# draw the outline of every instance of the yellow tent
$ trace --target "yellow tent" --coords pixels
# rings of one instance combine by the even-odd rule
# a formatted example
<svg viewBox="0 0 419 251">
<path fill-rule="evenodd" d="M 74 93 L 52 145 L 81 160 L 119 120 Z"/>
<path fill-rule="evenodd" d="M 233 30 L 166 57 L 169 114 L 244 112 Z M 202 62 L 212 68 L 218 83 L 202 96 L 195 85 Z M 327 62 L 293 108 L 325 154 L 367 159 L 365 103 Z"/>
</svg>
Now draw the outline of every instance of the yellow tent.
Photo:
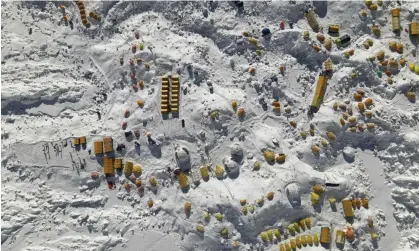
<svg viewBox="0 0 419 251">
<path fill-rule="evenodd" d="M 125 166 L 124 173 L 127 175 L 131 175 L 132 173 L 133 167 L 133 163 L 134 162 L 130 161 L 127 160 L 125 164 Z"/>
<path fill-rule="evenodd" d="M 341 201 L 343 202 L 342 203 L 345 217 L 353 217 L 353 213 L 352 204 L 350 200 L 346 199 Z"/>
<path fill-rule="evenodd" d="M 177 176 L 179 177 L 177 177 L 180 187 L 182 188 L 180 189 L 185 189 L 188 185 L 188 179 L 186 175 L 182 172 Z"/>
<path fill-rule="evenodd" d="M 102 154 L 103 152 L 103 141 L 99 140 L 101 141 L 95 141 L 94 144 L 94 153 L 97 154 Z"/>
<path fill-rule="evenodd" d="M 397 8 L 395 8 L 391 10 L 392 20 L 392 27 L 393 31 L 397 31 L 400 30 L 400 10 Z"/>
<path fill-rule="evenodd" d="M 208 168 L 205 166 L 201 166 L 200 169 L 201 175 L 204 181 L 208 181 L 209 179 L 209 175 Z"/>
<path fill-rule="evenodd" d="M 112 137 L 105 137 L 103 141 L 104 143 L 104 147 L 105 153 L 113 152 L 113 141 Z"/>
<path fill-rule="evenodd" d="M 329 244 L 330 242 L 330 237 L 331 239 L 330 232 L 330 228 L 328 227 L 321 227 L 320 242 L 325 244 Z"/>
<path fill-rule="evenodd" d="M 324 97 L 326 89 L 327 83 L 327 79 L 325 75 L 321 74 L 320 74 L 318 79 L 314 95 L 310 109 L 314 112 L 317 112 L 319 109 Z"/>
<path fill-rule="evenodd" d="M 114 160 L 114 165 L 115 169 L 121 169 L 122 167 L 122 159 L 120 158 L 118 158 Z"/>
<path fill-rule="evenodd" d="M 337 230 L 336 233 L 336 238 L 335 240 L 337 244 L 339 244 L 343 245 L 345 242 L 345 232 L 342 230 Z"/>
<path fill-rule="evenodd" d="M 79 138 L 80 142 L 80 144 L 86 144 L 86 136 L 83 136 Z"/>
<path fill-rule="evenodd" d="M 105 156 L 103 160 L 103 170 L 104 174 L 112 174 L 114 173 L 113 164 L 113 158 L 112 158 Z"/>
<path fill-rule="evenodd" d="M 409 35 L 414 36 L 415 36 L 419 35 L 419 26 L 418 22 L 412 22 L 411 24 L 410 22 L 409 29 Z"/>
<path fill-rule="evenodd" d="M 310 9 L 310 10 L 305 13 L 305 16 L 308 22 L 308 23 L 313 30 L 313 31 L 318 32 L 320 27 L 319 26 L 319 25 L 315 17 L 314 12 L 314 11 Z"/>
</svg>

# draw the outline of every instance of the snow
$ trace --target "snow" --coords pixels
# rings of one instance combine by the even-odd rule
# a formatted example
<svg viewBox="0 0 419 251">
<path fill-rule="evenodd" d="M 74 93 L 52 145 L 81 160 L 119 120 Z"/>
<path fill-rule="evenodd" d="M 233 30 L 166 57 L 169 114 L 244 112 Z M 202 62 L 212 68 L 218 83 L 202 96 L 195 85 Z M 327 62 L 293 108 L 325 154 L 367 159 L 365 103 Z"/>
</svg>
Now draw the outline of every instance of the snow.
<svg viewBox="0 0 419 251">
<path fill-rule="evenodd" d="M 1 206 L 1 247 L 6 250 L 207 250 L 278 250 L 278 246 L 296 238 L 286 229 L 290 224 L 310 217 L 312 227 L 300 231 L 297 236 L 319 234 L 322 226 L 331 226 L 331 247 L 308 245 L 303 250 L 357 250 L 406 251 L 419 249 L 419 105 L 406 99 L 406 91 L 413 91 L 418 96 L 419 76 L 408 69 L 409 62 L 419 63 L 415 51 L 418 43 L 404 31 L 410 21 L 419 20 L 417 1 L 387 1 L 375 11 L 368 10 L 363 2 L 333 1 L 293 1 L 245 2 L 243 11 L 232 2 L 163 2 L 97 1 L 85 2 L 86 10 L 98 12 L 102 17 L 101 23 L 88 18 L 92 24 L 89 29 L 82 25 L 76 2 L 2 2 L 1 91 L 2 95 Z M 111 155 L 141 165 L 141 187 L 136 187 L 130 175 L 116 170 L 114 178 L 103 175 L 103 155 L 94 155 L 93 142 L 111 135 L 115 145 L 124 144 L 126 148 Z M 326 38 L 328 24 L 340 24 L 340 33 L 352 36 L 350 46 L 338 49 L 334 43 L 329 53 L 317 40 L 302 12 L 309 4 L 315 8 L 316 16 Z M 160 109 L 162 75 L 179 76 L 179 114 L 162 115 Z M 333 61 L 333 73 L 328 75 L 326 94 L 319 111 L 311 117 L 307 115 L 324 61 L 329 58 Z M 382 49 L 388 60 L 406 58 L 407 64 L 391 70 L 393 83 L 388 85 L 385 69 L 376 61 L 368 61 Z M 369 206 L 355 209 L 352 221 L 344 218 L 341 200 L 369 198 Z M 358 111 L 353 93 L 361 88 L 373 101 L 370 118 Z M 348 225 L 355 231 L 355 240 L 341 247 L 335 243 L 336 229 L 345 230 Z M 402 31 L 399 39 L 392 33 L 390 10 L 395 7 L 401 8 Z M 261 241 L 260 232 L 279 229 L 282 237 L 268 242 Z M 314 185 L 320 185 L 325 189 L 317 205 L 312 205 L 310 194 Z M 264 151 L 272 151 L 277 156 L 285 155 L 285 163 L 265 160 Z M 182 190 L 175 174 L 179 168 L 188 178 L 188 187 Z M 403 53 L 392 52 L 387 44 L 393 40 L 404 43 Z M 356 117 L 357 123 L 341 125 L 339 119 L 346 114 Z M 370 27 L 374 22 L 380 25 L 381 37 L 373 36 Z M 75 146 L 72 139 L 86 135 L 86 145 Z M 208 167 L 210 180 L 201 179 L 201 167 Z M 258 43 L 257 49 L 243 34 L 246 30 Z M 215 177 L 216 164 L 226 172 L 222 178 Z M 346 111 L 332 109 L 335 102 L 346 105 Z M 271 104 L 276 99 L 280 104 L 280 111 L 274 112 Z M 268 27 L 272 35 L 261 37 L 261 30 Z M 144 82 L 144 88 L 132 89 L 139 79 Z M 61 3 L 71 23 L 64 23 Z M 371 38 L 373 45 L 367 50 L 362 43 Z M 354 48 L 354 55 L 346 58 L 344 51 Z M 337 136 L 335 141 L 327 140 L 327 131 Z M 191 212 L 185 212 L 185 202 L 192 203 Z M 304 40 L 303 31 L 310 31 L 310 40 Z M 378 233 L 378 241 L 371 240 L 371 232 Z M 373 217 L 374 227 L 368 227 L 368 217 Z M 320 148 L 318 155 L 311 152 L 314 145 Z M 115 181 L 114 189 L 109 189 L 107 181 Z M 319 54 L 312 48 L 315 43 L 321 47 Z M 285 29 L 278 28 L 281 20 L 285 21 Z M 237 115 L 240 108 L 245 110 L 244 116 Z M 374 128 L 364 128 L 368 123 L 374 123 Z M 158 181 L 155 187 L 150 181 L 152 177 Z M 366 10 L 367 17 L 360 16 L 361 10 Z M 142 108 L 137 103 L 139 99 L 145 101 Z M 134 43 L 138 46 L 134 54 L 131 47 Z M 227 229 L 227 237 L 219 234 Z M 238 108 L 231 107 L 234 99 Z M 336 198 L 336 205 L 328 201 Z M 124 137 L 129 130 L 133 135 Z"/>
<path fill-rule="evenodd" d="M 375 197 L 370 201 L 373 203 L 383 210 L 384 210 L 385 218 L 387 224 L 384 230 L 385 232 L 385 236 L 382 240 L 382 245 L 386 247 L 390 250 L 397 250 L 397 241 L 400 237 L 397 228 L 397 223 L 393 215 L 391 192 L 390 188 L 385 184 L 385 180 L 382 174 L 382 167 L 376 165 L 380 161 L 375 157 L 373 156 L 372 152 L 362 152 L 358 154 L 360 159 L 361 159 L 372 182 L 372 187 L 376 191 L 373 191 Z"/>
</svg>

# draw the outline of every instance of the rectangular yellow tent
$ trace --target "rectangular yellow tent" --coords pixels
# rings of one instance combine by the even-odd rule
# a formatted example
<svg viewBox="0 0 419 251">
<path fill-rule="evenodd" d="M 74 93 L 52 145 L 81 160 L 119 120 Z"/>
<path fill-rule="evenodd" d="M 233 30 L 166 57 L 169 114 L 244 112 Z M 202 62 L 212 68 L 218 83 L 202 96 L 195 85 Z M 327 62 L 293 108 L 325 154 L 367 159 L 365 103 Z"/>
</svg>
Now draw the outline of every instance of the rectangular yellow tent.
<svg viewBox="0 0 419 251">
<path fill-rule="evenodd" d="M 122 167 L 122 159 L 120 158 L 116 158 L 114 162 L 114 165 L 115 169 L 121 169 Z"/>
<path fill-rule="evenodd" d="M 86 144 L 86 136 L 83 136 L 79 138 L 80 144 Z"/>
<path fill-rule="evenodd" d="M 103 170 L 104 174 L 112 174 L 114 173 L 113 162 L 113 158 L 112 158 L 105 156 L 103 160 Z"/>
<path fill-rule="evenodd" d="M 412 22 L 411 24 L 410 22 L 409 29 L 409 35 L 414 36 L 415 36 L 419 35 L 419 26 L 418 22 Z"/>
<path fill-rule="evenodd" d="M 353 217 L 353 213 L 352 204 L 350 200 L 346 199 L 341 201 L 343 202 L 342 203 L 345 217 Z"/>
<path fill-rule="evenodd" d="M 103 152 L 103 141 L 95 141 L 94 144 L 94 153 L 97 154 L 102 154 Z"/>
<path fill-rule="evenodd" d="M 112 152 L 113 152 L 113 141 L 112 137 L 105 137 L 104 140 L 104 145 L 105 153 Z"/>
<path fill-rule="evenodd" d="M 337 230 L 336 233 L 336 238 L 335 240 L 337 244 L 339 244 L 343 245 L 345 242 L 345 234 L 343 230 Z"/>
<path fill-rule="evenodd" d="M 311 106 L 311 110 L 312 108 L 313 112 L 317 112 L 319 109 L 324 97 L 326 89 L 327 83 L 327 79 L 325 75 L 321 74 L 320 74 L 318 79 L 314 95 Z"/>
<path fill-rule="evenodd" d="M 330 237 L 331 239 L 330 232 L 330 228 L 328 227 L 321 227 L 320 242 L 322 243 L 329 244 L 330 242 Z"/>
</svg>

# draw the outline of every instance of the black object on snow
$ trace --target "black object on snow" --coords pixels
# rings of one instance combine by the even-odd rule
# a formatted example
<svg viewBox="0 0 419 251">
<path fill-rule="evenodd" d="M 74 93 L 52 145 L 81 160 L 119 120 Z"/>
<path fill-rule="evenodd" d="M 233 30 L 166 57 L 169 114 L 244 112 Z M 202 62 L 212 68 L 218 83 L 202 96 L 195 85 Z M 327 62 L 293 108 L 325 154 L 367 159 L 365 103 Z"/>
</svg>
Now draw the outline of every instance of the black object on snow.
<svg viewBox="0 0 419 251">
<path fill-rule="evenodd" d="M 271 34 L 270 29 L 268 28 L 263 28 L 262 31 L 263 36 L 265 36 Z"/>
<path fill-rule="evenodd" d="M 236 6 L 240 8 L 244 7 L 244 5 L 243 1 L 233 1 Z"/>
<path fill-rule="evenodd" d="M 181 171 L 182 173 L 181 169 L 178 168 L 174 170 L 174 174 L 175 176 L 180 175 Z"/>
<path fill-rule="evenodd" d="M 290 21 L 289 23 L 290 27 L 290 29 L 293 29 L 293 22 Z"/>
<path fill-rule="evenodd" d="M 185 126 L 185 121 L 186 120 L 182 119 L 182 128 L 186 127 Z"/>
<path fill-rule="evenodd" d="M 154 140 L 150 137 L 148 137 L 148 144 L 153 145 L 157 144 L 156 143 L 155 140 Z"/>
<path fill-rule="evenodd" d="M 347 34 L 343 35 L 343 36 L 339 38 L 341 46 L 342 45 L 349 43 L 351 39 L 349 35 Z"/>
<path fill-rule="evenodd" d="M 32 33 L 32 28 L 29 28 L 29 35 L 33 34 Z"/>
<path fill-rule="evenodd" d="M 332 187 L 338 187 L 339 185 L 340 184 L 330 183 L 325 183 L 325 186 Z"/>
<path fill-rule="evenodd" d="M 116 151 L 117 150 L 119 152 L 123 150 L 124 148 L 125 150 L 125 145 L 123 144 L 118 144 L 117 147 Z"/>
<path fill-rule="evenodd" d="M 127 131 L 124 133 L 126 138 L 130 137 L 131 135 L 132 137 L 132 132 L 131 131 Z"/>
<path fill-rule="evenodd" d="M 136 148 L 140 147 L 140 143 L 137 141 L 134 142 L 135 146 L 136 147 L 138 147 Z"/>
</svg>

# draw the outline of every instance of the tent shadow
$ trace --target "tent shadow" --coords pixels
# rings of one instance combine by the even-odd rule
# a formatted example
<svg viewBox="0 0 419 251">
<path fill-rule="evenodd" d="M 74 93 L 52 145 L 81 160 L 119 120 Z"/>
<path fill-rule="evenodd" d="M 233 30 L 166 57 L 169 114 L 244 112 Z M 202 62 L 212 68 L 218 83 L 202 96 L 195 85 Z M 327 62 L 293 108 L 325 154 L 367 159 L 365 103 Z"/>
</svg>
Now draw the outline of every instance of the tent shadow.
<svg viewBox="0 0 419 251">
<path fill-rule="evenodd" d="M 197 232 L 197 234 L 201 240 L 204 240 L 204 233 Z"/>
<path fill-rule="evenodd" d="M 188 185 L 180 190 L 184 193 L 188 193 L 189 189 L 190 191 L 190 186 L 188 183 Z"/>
<path fill-rule="evenodd" d="M 378 239 L 377 241 L 376 239 L 372 241 L 372 244 L 374 249 L 378 249 L 379 245 L 378 244 Z"/>
<path fill-rule="evenodd" d="M 134 137 L 132 133 L 127 137 L 126 138 L 128 142 L 132 142 L 134 139 Z"/>
<path fill-rule="evenodd" d="M 322 242 L 320 243 L 322 247 L 328 250 L 330 249 L 330 243 L 324 243 Z"/>
<path fill-rule="evenodd" d="M 153 147 L 149 145 L 149 149 L 151 154 L 152 155 L 157 158 L 161 158 L 162 156 L 162 152 L 160 147 Z"/>
<path fill-rule="evenodd" d="M 321 213 L 322 209 L 322 208 L 318 203 L 317 205 L 313 205 L 313 209 L 318 213 Z"/>
<path fill-rule="evenodd" d="M 336 203 L 332 203 L 331 206 L 332 213 L 333 212 L 337 212 L 337 210 Z"/>
<path fill-rule="evenodd" d="M 193 183 L 195 186 L 195 188 L 199 186 L 200 185 L 200 181 L 198 181 L 200 180 L 196 181 Z"/>
<path fill-rule="evenodd" d="M 148 189 L 155 195 L 158 193 L 158 189 L 157 186 L 152 186 Z"/>
<path fill-rule="evenodd" d="M 352 217 L 345 217 L 346 221 L 351 224 L 355 223 L 354 222 L 354 218 Z"/>
<path fill-rule="evenodd" d="M 328 2 L 326 1 L 313 1 L 312 3 L 315 8 L 315 13 L 321 18 L 322 18 L 326 17 L 328 9 Z"/>
<path fill-rule="evenodd" d="M 110 158 L 115 158 L 116 156 L 114 151 L 106 153 L 106 156 Z"/>
<path fill-rule="evenodd" d="M 227 172 L 227 177 L 233 180 L 238 178 L 240 174 L 240 171 L 236 171 L 238 172 Z"/>
<path fill-rule="evenodd" d="M 410 42 L 415 46 L 413 47 L 417 47 L 419 43 L 419 36 L 415 36 L 409 35 Z M 418 53 L 419 53 L 419 52 L 415 52 Z"/>
<path fill-rule="evenodd" d="M 267 163 L 272 166 L 275 164 L 275 159 L 274 161 L 270 161 L 266 160 L 266 164 Z"/>
<path fill-rule="evenodd" d="M 187 171 L 191 170 L 191 165 L 190 161 L 189 161 L 185 163 L 180 163 L 177 158 L 176 156 L 177 163 L 180 169 L 183 170 Z"/>
<path fill-rule="evenodd" d="M 144 187 L 142 186 L 140 187 L 138 187 L 137 190 L 138 195 L 142 198 L 143 196 L 144 198 L 145 192 Z"/>
<path fill-rule="evenodd" d="M 336 243 L 336 247 L 341 250 L 343 250 L 345 246 L 345 242 L 342 244 Z"/>
<path fill-rule="evenodd" d="M 103 166 L 103 160 L 104 154 L 96 154 L 96 160 L 99 165 Z"/>
<path fill-rule="evenodd" d="M 139 147 L 135 147 L 135 150 L 136 154 L 140 156 L 141 154 L 140 155 L 141 151 L 141 145 L 137 146 Z"/>
<path fill-rule="evenodd" d="M 412 104 L 416 104 L 416 99 L 408 99 L 408 101 Z"/>
</svg>

